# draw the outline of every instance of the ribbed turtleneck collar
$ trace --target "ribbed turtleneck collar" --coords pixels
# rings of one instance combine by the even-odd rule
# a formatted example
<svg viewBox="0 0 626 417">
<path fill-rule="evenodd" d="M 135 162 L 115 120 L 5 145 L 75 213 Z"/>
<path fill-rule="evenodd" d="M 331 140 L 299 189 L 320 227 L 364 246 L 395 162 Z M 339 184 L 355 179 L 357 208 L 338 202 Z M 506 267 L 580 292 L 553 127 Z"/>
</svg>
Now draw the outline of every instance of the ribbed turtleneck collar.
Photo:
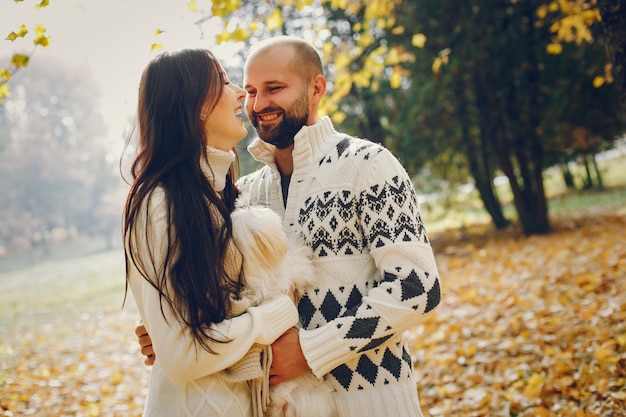
<svg viewBox="0 0 626 417">
<path fill-rule="evenodd" d="M 224 190 L 226 177 L 229 169 L 235 159 L 235 155 L 233 151 L 225 151 L 215 148 L 207 146 L 206 151 L 206 160 L 201 160 L 201 169 L 208 179 L 211 185 L 216 192 L 220 192 Z"/>
<path fill-rule="evenodd" d="M 320 152 L 325 153 L 328 146 L 334 144 L 337 139 L 341 134 L 336 131 L 331 120 L 327 115 L 318 120 L 315 124 L 302 127 L 298 133 L 294 136 L 294 149 L 293 153 L 294 163 L 294 168 L 302 163 L 305 164 L 307 158 L 315 157 Z M 248 147 L 248 151 L 255 159 L 268 165 L 276 169 L 274 158 L 275 147 L 257 138 Z"/>
</svg>

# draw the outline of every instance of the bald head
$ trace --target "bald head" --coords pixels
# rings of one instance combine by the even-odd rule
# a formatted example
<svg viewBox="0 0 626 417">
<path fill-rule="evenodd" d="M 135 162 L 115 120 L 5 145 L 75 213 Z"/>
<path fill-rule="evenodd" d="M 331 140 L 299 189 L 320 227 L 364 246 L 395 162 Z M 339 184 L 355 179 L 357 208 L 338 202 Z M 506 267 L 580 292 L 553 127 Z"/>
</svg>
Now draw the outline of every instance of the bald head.
<svg viewBox="0 0 626 417">
<path fill-rule="evenodd" d="M 323 75 L 323 67 L 321 58 L 318 52 L 312 45 L 300 38 L 289 36 L 277 36 L 262 41 L 252 47 L 249 54 L 246 64 L 246 69 L 254 59 L 270 52 L 282 51 L 281 55 L 286 59 L 290 59 L 289 66 L 294 70 L 301 74 L 307 81 L 318 75 Z"/>
</svg>

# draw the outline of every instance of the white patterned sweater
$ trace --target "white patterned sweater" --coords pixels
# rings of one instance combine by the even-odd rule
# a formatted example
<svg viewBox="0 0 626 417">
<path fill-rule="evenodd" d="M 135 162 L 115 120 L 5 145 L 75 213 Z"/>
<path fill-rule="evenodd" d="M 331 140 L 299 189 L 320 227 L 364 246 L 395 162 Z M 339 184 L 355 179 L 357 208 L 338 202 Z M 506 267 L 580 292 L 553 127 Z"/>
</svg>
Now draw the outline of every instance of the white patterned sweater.
<svg viewBox="0 0 626 417">
<path fill-rule="evenodd" d="M 325 117 L 312 126 L 306 126 L 296 135 L 293 154 L 294 166 L 285 207 L 282 196 L 280 174 L 274 161 L 273 148 L 258 139 L 248 147 L 251 154 L 267 165 L 242 179 L 237 184 L 250 195 L 252 202 L 270 207 L 283 216 L 283 224 L 289 235 L 296 236 L 313 249 L 318 285 L 300 300 L 298 308 L 302 325 L 300 340 L 303 352 L 314 374 L 323 378 L 335 390 L 340 416 L 420 416 L 419 407 L 406 331 L 415 326 L 420 317 L 435 308 L 440 300 L 440 283 L 434 256 L 420 214 L 416 192 L 406 171 L 389 151 L 378 144 L 336 132 L 329 118 Z"/>
</svg>

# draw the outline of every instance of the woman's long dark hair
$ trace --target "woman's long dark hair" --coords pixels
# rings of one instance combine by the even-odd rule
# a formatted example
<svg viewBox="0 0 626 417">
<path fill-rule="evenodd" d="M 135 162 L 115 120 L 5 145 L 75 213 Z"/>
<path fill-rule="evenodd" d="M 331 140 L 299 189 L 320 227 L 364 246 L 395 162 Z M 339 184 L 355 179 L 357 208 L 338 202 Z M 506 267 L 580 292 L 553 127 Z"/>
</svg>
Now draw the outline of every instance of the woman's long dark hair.
<svg viewBox="0 0 626 417">
<path fill-rule="evenodd" d="M 225 342 L 225 338 L 211 332 L 206 324 L 219 322 L 225 319 L 230 308 L 228 293 L 240 292 L 241 284 L 238 276 L 228 278 L 224 267 L 225 253 L 231 234 L 230 214 L 238 193 L 234 183 L 234 166 L 230 169 L 222 198 L 214 191 L 201 168 L 201 160 L 206 157 L 206 136 L 200 114 L 211 114 L 220 99 L 226 80 L 222 67 L 209 50 L 184 50 L 173 53 L 163 53 L 152 60 L 142 74 L 139 90 L 137 124 L 139 139 L 137 153 L 130 169 L 132 181 L 124 211 L 123 234 L 128 246 L 126 253 L 127 294 L 129 262 L 133 263 L 141 273 L 160 293 L 162 312 L 164 301 L 173 309 L 178 319 L 190 327 L 194 336 L 205 349 L 210 352 L 209 342 Z M 150 248 L 149 262 L 142 262 L 136 255 L 139 241 L 154 242 L 154 233 L 149 224 L 144 230 L 139 227 L 138 218 L 147 218 L 149 208 L 147 203 L 158 185 L 164 189 L 167 208 L 169 242 L 165 258 L 160 266 L 153 263 L 157 248 Z M 132 132 L 126 146 L 131 142 Z"/>
</svg>

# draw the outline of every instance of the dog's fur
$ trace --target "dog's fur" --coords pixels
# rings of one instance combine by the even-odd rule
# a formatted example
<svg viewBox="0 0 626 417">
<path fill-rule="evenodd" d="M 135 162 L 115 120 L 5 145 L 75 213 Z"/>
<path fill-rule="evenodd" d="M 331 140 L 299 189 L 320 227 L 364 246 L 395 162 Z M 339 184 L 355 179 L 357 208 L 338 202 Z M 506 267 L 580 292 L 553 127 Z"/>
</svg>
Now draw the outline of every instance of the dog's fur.
<svg viewBox="0 0 626 417">
<path fill-rule="evenodd" d="M 241 296 L 249 298 L 253 305 L 257 305 L 267 298 L 292 291 L 298 299 L 306 289 L 311 288 L 314 283 L 315 273 L 310 256 L 311 252 L 307 246 L 290 243 L 278 215 L 268 208 L 248 204 L 245 197 L 240 197 L 237 206 L 231 215 L 234 241 L 243 256 L 243 270 L 246 281 L 246 289 Z M 310 372 L 301 377 L 270 387 L 270 404 L 267 416 L 272 417 L 331 417 L 334 412 L 333 400 L 330 395 L 330 389 Z"/>
</svg>

